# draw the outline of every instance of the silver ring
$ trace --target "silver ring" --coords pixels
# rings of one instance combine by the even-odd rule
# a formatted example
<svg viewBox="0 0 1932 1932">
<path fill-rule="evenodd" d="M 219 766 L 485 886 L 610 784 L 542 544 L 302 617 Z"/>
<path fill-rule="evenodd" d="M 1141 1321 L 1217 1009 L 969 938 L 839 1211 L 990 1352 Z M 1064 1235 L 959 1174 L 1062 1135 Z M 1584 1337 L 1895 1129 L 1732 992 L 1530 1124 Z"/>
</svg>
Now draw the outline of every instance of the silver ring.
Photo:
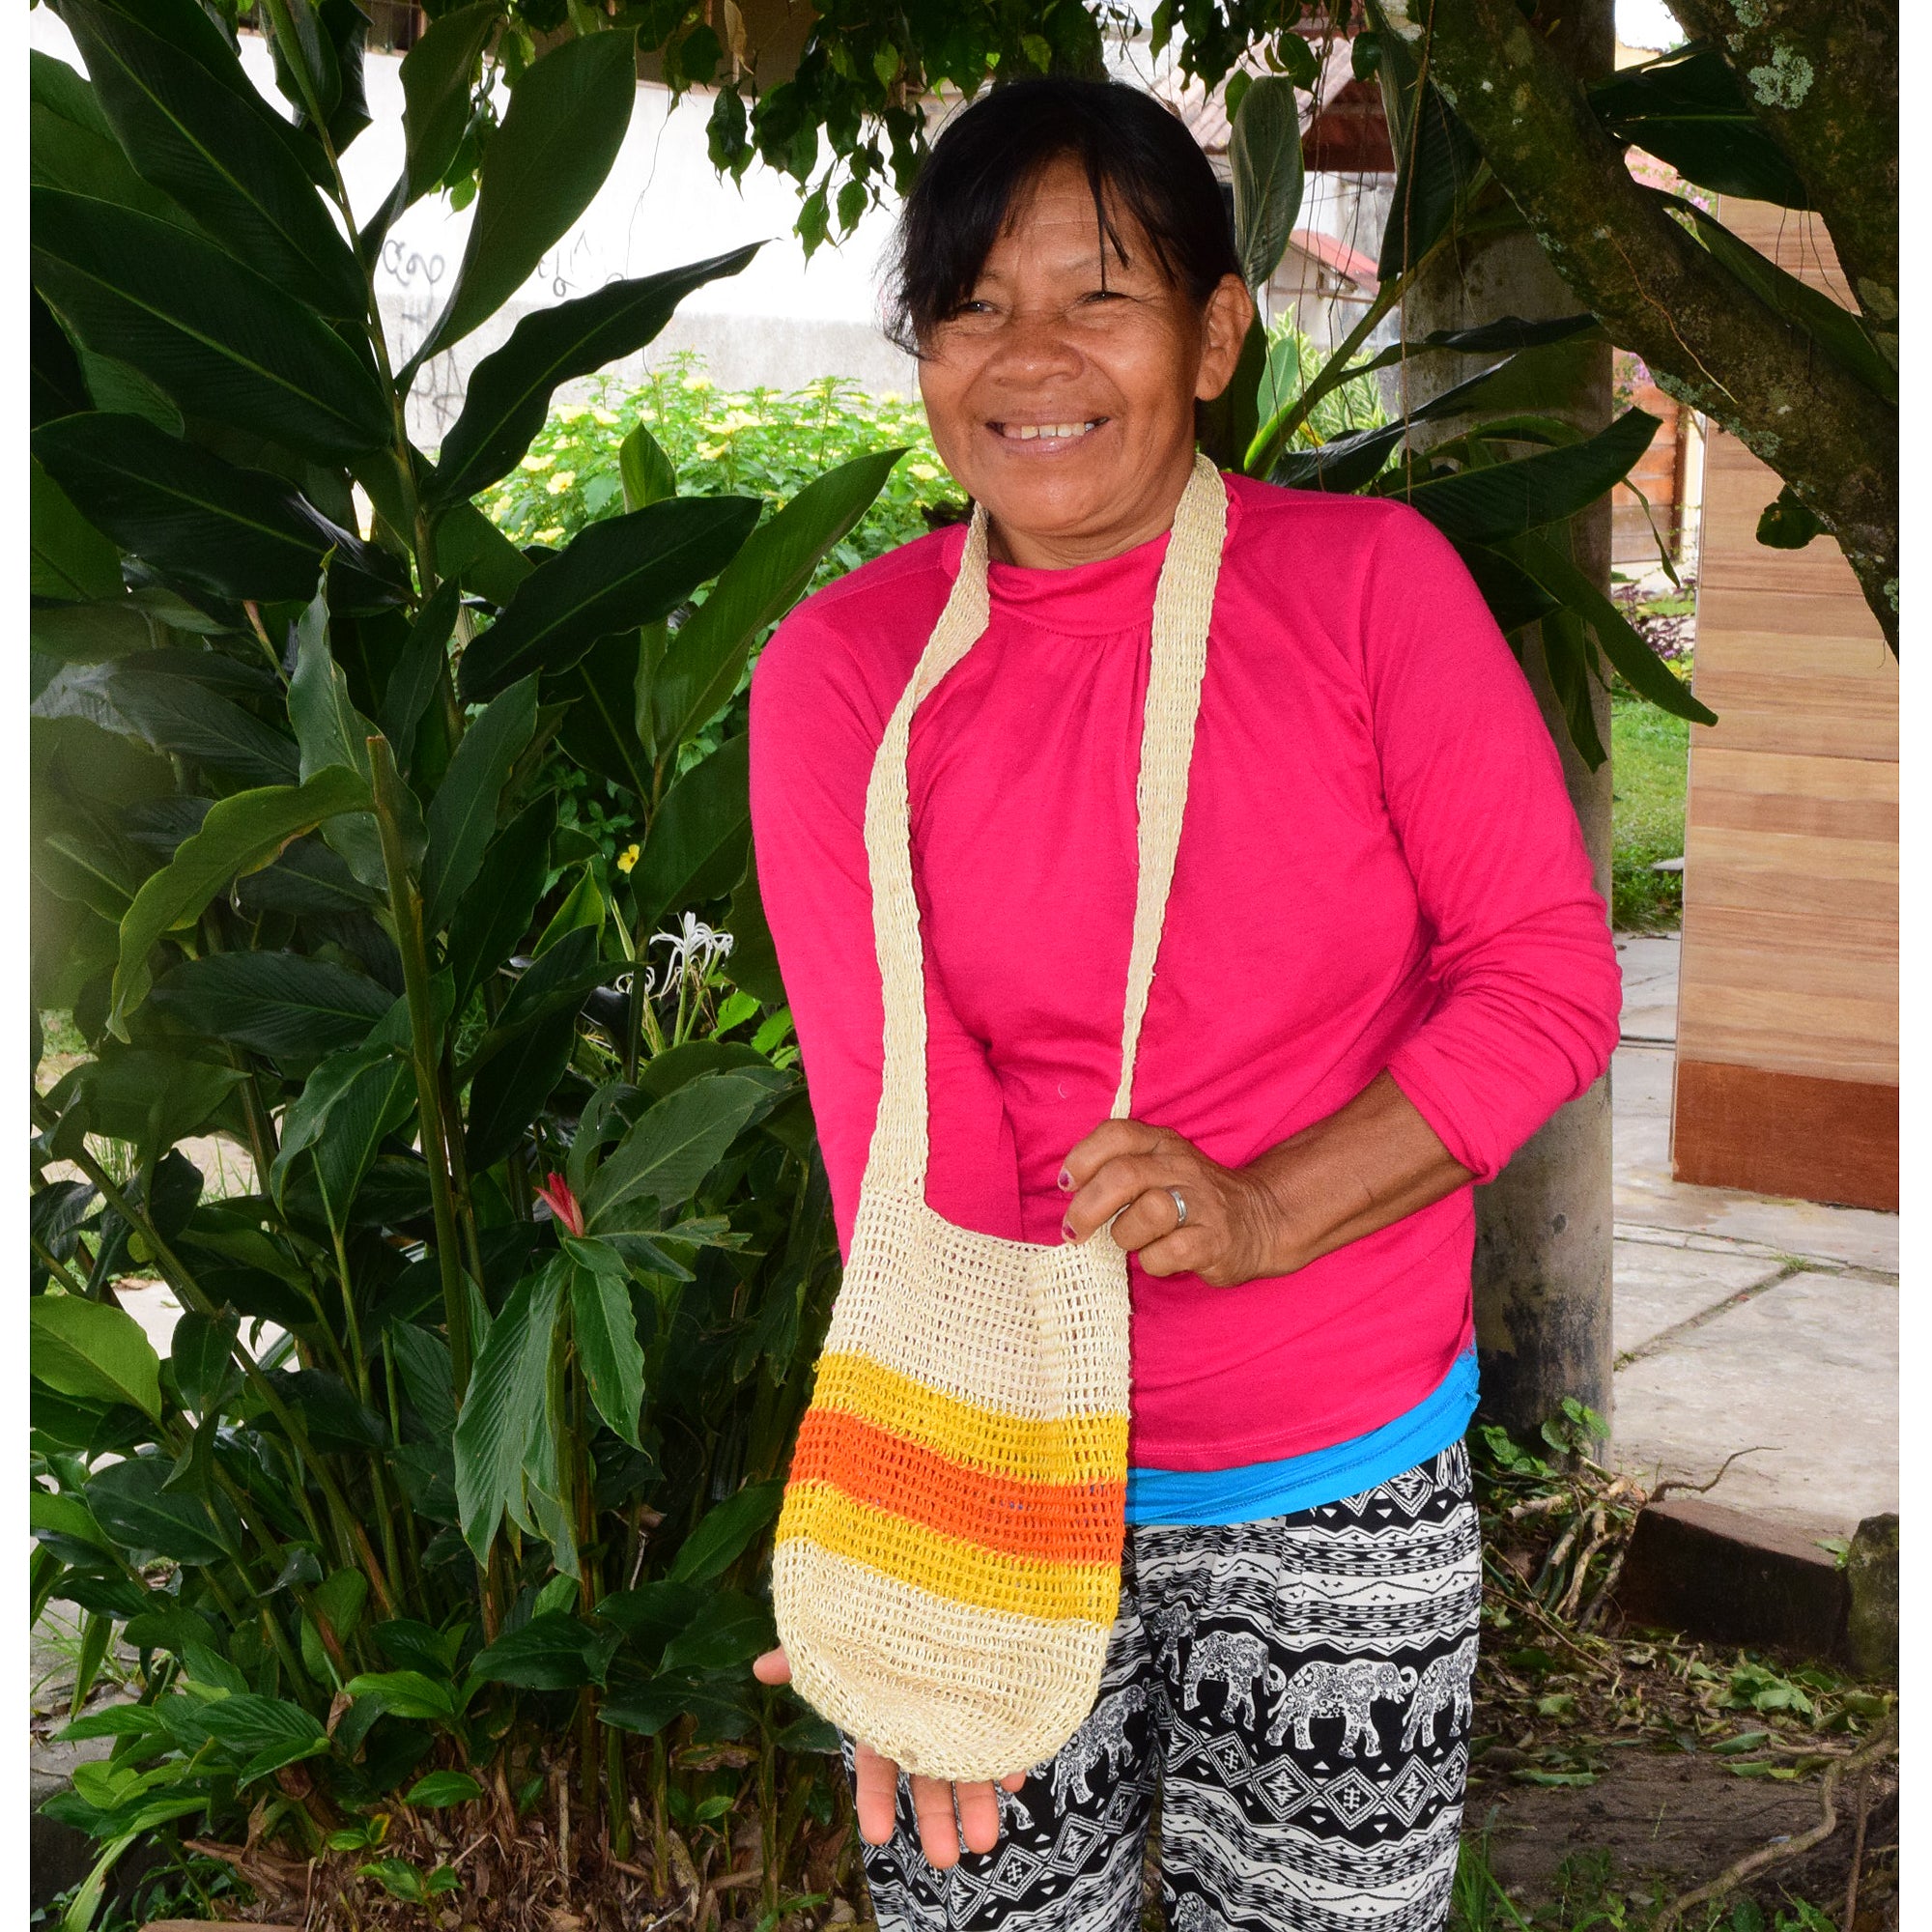
<svg viewBox="0 0 1932 1932">
<path fill-rule="evenodd" d="M 1187 1209 L 1185 1202 L 1179 1189 L 1170 1187 L 1166 1191 L 1170 1194 L 1176 1206 L 1178 1218 L 1177 1223 L 1178 1228 L 1185 1225 L 1187 1218 Z"/>
</svg>

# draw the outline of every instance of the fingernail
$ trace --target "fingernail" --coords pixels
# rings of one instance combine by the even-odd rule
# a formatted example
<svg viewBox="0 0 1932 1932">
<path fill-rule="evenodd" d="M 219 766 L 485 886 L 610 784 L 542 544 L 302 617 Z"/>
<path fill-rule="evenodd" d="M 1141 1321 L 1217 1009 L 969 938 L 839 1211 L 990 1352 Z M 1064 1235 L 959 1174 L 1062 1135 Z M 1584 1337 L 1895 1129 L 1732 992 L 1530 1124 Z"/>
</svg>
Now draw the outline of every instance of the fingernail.
<svg viewBox="0 0 1932 1932">
<path fill-rule="evenodd" d="M 1061 1225 L 1062 1240 L 1070 1242 L 1077 1238 L 1069 1217 L 1064 1217 Z"/>
<path fill-rule="evenodd" d="M 1068 1168 L 1063 1167 L 1060 1171 L 1057 1178 L 1057 1184 L 1064 1191 L 1069 1191 L 1073 1185 L 1073 1180 Z"/>
</svg>

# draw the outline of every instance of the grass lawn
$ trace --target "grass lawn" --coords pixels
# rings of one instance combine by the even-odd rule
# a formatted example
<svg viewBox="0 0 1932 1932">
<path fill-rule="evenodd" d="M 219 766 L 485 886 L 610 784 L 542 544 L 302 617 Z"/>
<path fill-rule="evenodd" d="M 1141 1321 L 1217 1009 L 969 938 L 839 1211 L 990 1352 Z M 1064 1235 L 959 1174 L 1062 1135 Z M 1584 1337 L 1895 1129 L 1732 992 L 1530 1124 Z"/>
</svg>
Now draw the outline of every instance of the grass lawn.
<svg viewBox="0 0 1932 1932">
<path fill-rule="evenodd" d="M 1689 724 L 1615 688 L 1613 692 L 1611 760 L 1613 779 L 1612 921 L 1616 930 L 1674 930 L 1681 923 L 1682 873 L 1650 871 L 1655 861 L 1683 855 Z"/>
</svg>

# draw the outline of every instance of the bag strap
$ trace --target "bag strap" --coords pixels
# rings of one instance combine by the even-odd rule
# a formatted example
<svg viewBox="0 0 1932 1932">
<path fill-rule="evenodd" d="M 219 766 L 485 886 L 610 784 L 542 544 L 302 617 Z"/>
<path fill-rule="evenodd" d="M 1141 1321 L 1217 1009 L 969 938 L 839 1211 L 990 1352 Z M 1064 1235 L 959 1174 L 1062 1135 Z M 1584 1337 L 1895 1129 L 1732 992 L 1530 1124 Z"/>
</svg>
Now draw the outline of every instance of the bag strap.
<svg viewBox="0 0 1932 1932">
<path fill-rule="evenodd" d="M 983 634 L 990 618 L 984 506 L 976 506 L 957 574 L 938 622 L 887 725 L 868 782 L 865 826 L 884 1009 L 883 1089 L 867 1171 L 923 1189 L 928 1155 L 925 1010 L 923 944 L 912 873 L 907 756 L 912 714 Z M 1179 841 L 1214 594 L 1226 528 L 1226 489 L 1212 461 L 1201 454 L 1178 508 L 1154 600 L 1151 649 L 1137 789 L 1138 880 L 1122 1023 L 1121 1076 L 1111 1114 L 1118 1119 L 1128 1113 L 1139 1037 L 1150 992 Z"/>
</svg>

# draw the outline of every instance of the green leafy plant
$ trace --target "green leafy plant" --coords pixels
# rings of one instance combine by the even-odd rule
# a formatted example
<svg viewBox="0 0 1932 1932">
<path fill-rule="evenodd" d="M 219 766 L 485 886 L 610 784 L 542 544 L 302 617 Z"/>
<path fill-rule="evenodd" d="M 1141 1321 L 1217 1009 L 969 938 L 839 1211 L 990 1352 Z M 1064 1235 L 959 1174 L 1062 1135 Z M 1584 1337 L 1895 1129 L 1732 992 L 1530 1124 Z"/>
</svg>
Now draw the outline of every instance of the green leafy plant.
<svg viewBox="0 0 1932 1932">
<path fill-rule="evenodd" d="M 1715 717 L 1662 662 L 1614 601 L 1596 588 L 1574 559 L 1569 521 L 1627 476 L 1660 426 L 1644 410 L 1627 408 L 1604 430 L 1588 437 L 1549 411 L 1548 398 L 1563 391 L 1578 350 L 1605 339 L 1591 314 L 1533 324 L 1511 319 L 1471 328 L 1437 330 L 1363 357 L 1367 340 L 1432 261 L 1457 240 L 1520 223 L 1520 214 L 1493 195 L 1488 165 L 1400 40 L 1379 36 L 1378 72 L 1396 151 L 1405 157 L 1380 246 L 1378 289 L 1346 338 L 1318 367 L 1305 339 L 1289 330 L 1271 337 L 1256 321 L 1229 391 L 1204 410 L 1204 444 L 1226 466 L 1289 486 L 1398 497 L 1431 519 L 1454 544 L 1519 656 L 1527 625 L 1540 623 L 1544 652 L 1576 749 L 1594 769 L 1607 754 L 1597 731 L 1589 686 L 1607 688 L 1613 673 L 1641 700 L 1678 718 L 1715 724 Z M 1250 288 L 1261 289 L 1280 261 L 1301 201 L 1300 126 L 1288 74 L 1265 74 L 1241 91 L 1231 135 L 1236 246 Z M 1369 394 L 1377 370 L 1450 352 L 1501 358 L 1395 418 L 1347 398 Z M 1476 416 L 1477 422 L 1418 451 L 1416 432 L 1428 423 Z"/>
<path fill-rule="evenodd" d="M 633 107 L 635 35 L 594 14 L 534 60 L 494 5 L 440 13 L 405 61 L 405 170 L 382 211 L 357 226 L 338 162 L 361 129 L 358 13 L 265 0 L 260 16 L 295 123 L 258 94 L 210 14 L 60 0 L 88 74 L 34 55 L 33 987 L 36 1009 L 71 1015 L 80 1055 L 32 1096 L 33 1614 L 57 1597 L 82 1611 L 71 1737 L 114 1740 L 53 1806 L 114 1856 L 152 1833 L 240 1833 L 418 1905 L 467 1885 L 424 1821 L 449 1813 L 505 1826 L 542 1801 L 628 1867 L 639 1836 L 663 1897 L 692 1832 L 733 1811 L 754 1823 L 765 1910 L 794 1893 L 834 1809 L 827 1727 L 748 1672 L 773 1633 L 760 1579 L 787 1446 L 838 1266 L 827 1192 L 750 859 L 745 738 L 729 707 L 758 642 L 867 516 L 904 448 L 829 439 L 816 472 L 715 480 L 637 428 L 609 444 L 618 485 L 550 540 L 520 550 L 479 508 L 542 435 L 554 390 L 648 344 L 690 290 L 746 266 L 749 248 L 527 315 L 472 372 L 464 409 L 434 458 L 409 441 L 405 406 L 416 364 L 393 367 L 370 276 L 387 222 L 456 169 L 497 73 L 513 82 L 475 163 L 475 219 L 432 343 L 446 348 L 494 313 L 597 190 Z M 636 839 L 623 866 L 560 814 L 567 777 L 622 798 Z M 160 1280 L 184 1309 L 164 1355 L 120 1303 L 128 1285 Z M 115 1637 L 137 1656 L 131 1700 L 85 1709 Z M 213 1140 L 246 1151 L 240 1190 L 206 1186 Z M 688 1752 L 743 1753 L 699 1800 Z M 98 1909 L 99 1883 L 68 1913 L 73 1932 Z"/>
</svg>

